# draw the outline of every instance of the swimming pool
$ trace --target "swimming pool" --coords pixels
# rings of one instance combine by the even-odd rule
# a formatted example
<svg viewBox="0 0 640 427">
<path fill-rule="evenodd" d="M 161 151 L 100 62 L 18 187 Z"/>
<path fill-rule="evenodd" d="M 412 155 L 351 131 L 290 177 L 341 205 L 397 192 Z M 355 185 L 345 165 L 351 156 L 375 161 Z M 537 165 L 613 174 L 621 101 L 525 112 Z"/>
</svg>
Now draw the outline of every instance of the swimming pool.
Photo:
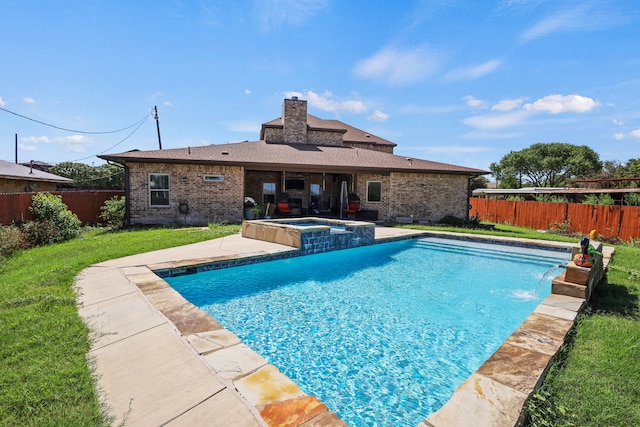
<svg viewBox="0 0 640 427">
<path fill-rule="evenodd" d="M 570 259 L 568 254 L 515 247 L 504 247 L 434 238 L 425 238 L 269 262 L 165 279 L 182 295 L 208 313 L 296 382 L 307 393 L 317 396 L 350 425 L 416 425 L 445 403 L 458 385 L 479 367 L 518 326 L 548 293 L 553 267 Z"/>
</svg>

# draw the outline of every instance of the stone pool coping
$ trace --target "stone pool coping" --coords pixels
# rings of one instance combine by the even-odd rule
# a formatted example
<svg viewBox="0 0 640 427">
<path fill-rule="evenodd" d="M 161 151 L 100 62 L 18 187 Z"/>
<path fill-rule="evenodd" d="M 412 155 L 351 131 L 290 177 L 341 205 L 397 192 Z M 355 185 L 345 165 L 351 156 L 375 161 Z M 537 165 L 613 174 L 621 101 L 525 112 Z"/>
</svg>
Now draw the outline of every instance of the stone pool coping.
<svg viewBox="0 0 640 427">
<path fill-rule="evenodd" d="M 296 248 L 234 236 L 133 256 L 96 264 L 84 270 L 76 279 L 79 313 L 91 330 L 92 346 L 89 355 L 96 377 L 97 390 L 113 418 L 113 425 L 192 425 L 247 426 L 283 425 L 290 426 L 345 426 L 343 422 L 315 397 L 306 395 L 293 382 L 209 316 L 188 302 L 152 271 L 158 270 L 181 269 L 218 262 L 274 256 L 294 256 Z M 514 426 L 518 420 L 523 404 L 539 382 L 570 329 L 585 300 L 566 296 L 551 295 L 541 303 L 520 327 L 481 368 L 465 381 L 442 408 L 420 423 L 418 427 L 465 426 Z M 488 236 L 376 227 L 376 242 L 403 239 L 424 235 L 453 237 L 484 241 L 554 247 L 561 250 L 575 245 Z M 605 268 L 612 251 L 605 252 Z"/>
</svg>

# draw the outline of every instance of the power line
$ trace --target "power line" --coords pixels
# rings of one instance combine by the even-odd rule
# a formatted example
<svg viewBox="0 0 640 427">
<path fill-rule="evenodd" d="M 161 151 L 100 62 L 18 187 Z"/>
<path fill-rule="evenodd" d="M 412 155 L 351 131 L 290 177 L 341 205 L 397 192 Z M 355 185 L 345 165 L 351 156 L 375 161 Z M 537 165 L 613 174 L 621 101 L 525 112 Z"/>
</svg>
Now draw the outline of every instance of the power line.
<svg viewBox="0 0 640 427">
<path fill-rule="evenodd" d="M 99 155 L 111 150 L 124 142 L 135 133 L 150 116 L 151 115 L 147 115 L 146 117 L 139 122 L 137 127 L 123 139 L 114 145 L 108 148 L 101 152 L 85 157 L 78 159 L 70 161 L 72 162 L 77 162 L 79 161 L 88 159 Z"/>
<path fill-rule="evenodd" d="M 61 127 L 48 123 L 14 112 L 10 110 L 0 107 L 0 110 L 24 119 L 29 120 L 42 125 L 65 131 L 74 133 L 87 134 L 108 134 L 121 132 L 125 130 L 129 129 L 145 121 L 148 117 L 147 114 L 144 118 L 139 121 L 128 126 L 117 130 L 107 131 L 89 131 L 75 130 Z"/>
</svg>

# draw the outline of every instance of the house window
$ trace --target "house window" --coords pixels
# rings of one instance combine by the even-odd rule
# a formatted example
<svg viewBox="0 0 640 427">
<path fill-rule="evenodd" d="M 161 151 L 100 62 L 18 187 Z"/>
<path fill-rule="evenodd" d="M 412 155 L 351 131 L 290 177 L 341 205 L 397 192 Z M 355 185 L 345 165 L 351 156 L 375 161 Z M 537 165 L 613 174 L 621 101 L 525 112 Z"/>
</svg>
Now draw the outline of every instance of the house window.
<svg viewBox="0 0 640 427">
<path fill-rule="evenodd" d="M 311 184 L 310 187 L 310 196 L 313 197 L 320 197 L 322 192 L 321 186 L 318 184 Z"/>
<path fill-rule="evenodd" d="M 275 204 L 276 200 L 276 184 L 274 183 L 265 183 L 267 182 L 263 183 L 262 202 L 263 204 L 272 203 L 270 204 Z"/>
<path fill-rule="evenodd" d="M 149 174 L 149 200 L 150 206 L 169 206 L 170 187 L 169 182 L 169 174 Z"/>
<path fill-rule="evenodd" d="M 366 196 L 367 202 L 381 202 L 381 195 L 382 185 L 381 181 L 367 181 L 367 194 Z"/>
</svg>

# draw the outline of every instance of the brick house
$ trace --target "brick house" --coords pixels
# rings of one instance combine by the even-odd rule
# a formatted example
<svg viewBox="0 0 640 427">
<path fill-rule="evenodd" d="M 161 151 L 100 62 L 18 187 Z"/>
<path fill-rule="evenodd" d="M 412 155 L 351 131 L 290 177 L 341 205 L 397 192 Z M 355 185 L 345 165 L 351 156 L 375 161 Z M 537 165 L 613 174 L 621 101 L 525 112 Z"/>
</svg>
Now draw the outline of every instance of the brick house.
<svg viewBox="0 0 640 427">
<path fill-rule="evenodd" d="M 324 120 L 308 114 L 306 100 L 284 99 L 282 116 L 262 125 L 259 141 L 146 151 L 134 151 L 98 156 L 104 159 L 122 164 L 125 168 L 128 219 L 131 224 L 168 224 L 175 223 L 196 225 L 220 222 L 239 222 L 244 218 L 244 197 L 250 197 L 264 207 L 269 206 L 268 215 L 278 215 L 272 210 L 277 201 L 288 201 L 294 215 L 319 215 L 342 216 L 341 203 L 345 188 L 360 199 L 360 210 L 355 216 L 363 219 L 395 221 L 398 217 L 437 221 L 447 215 L 469 218 L 469 179 L 489 172 L 471 168 L 394 155 L 393 151 L 396 144 L 336 120 Z"/>
</svg>

